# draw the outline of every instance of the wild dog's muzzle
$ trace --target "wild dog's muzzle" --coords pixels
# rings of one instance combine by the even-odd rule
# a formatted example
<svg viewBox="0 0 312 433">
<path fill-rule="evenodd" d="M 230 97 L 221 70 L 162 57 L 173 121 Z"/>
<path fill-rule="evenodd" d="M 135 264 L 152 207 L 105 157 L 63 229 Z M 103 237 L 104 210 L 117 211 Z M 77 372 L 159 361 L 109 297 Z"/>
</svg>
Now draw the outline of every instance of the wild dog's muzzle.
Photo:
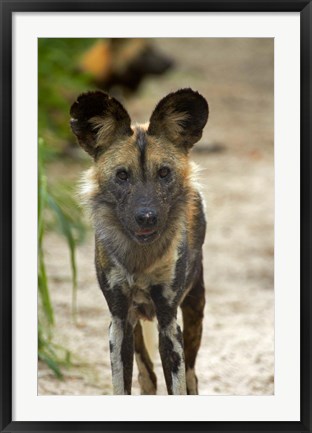
<svg viewBox="0 0 312 433">
<path fill-rule="evenodd" d="M 151 230 L 152 229 L 156 226 L 157 222 L 157 213 L 154 209 L 146 208 L 140 208 L 137 212 L 135 216 L 135 219 L 139 226 L 143 229 Z"/>
<path fill-rule="evenodd" d="M 139 227 L 135 233 L 137 239 L 141 242 L 149 242 L 155 239 L 158 235 L 157 228 L 157 223 L 158 219 L 156 209 L 148 208 L 144 208 L 139 208 L 135 215 L 135 220 Z"/>
</svg>

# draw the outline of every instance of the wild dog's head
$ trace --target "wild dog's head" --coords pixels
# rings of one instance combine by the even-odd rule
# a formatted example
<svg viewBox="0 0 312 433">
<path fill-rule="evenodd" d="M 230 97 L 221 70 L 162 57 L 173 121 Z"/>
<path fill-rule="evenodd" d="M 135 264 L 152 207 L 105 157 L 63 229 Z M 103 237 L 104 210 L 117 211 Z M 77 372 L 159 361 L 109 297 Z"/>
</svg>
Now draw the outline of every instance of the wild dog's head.
<svg viewBox="0 0 312 433">
<path fill-rule="evenodd" d="M 105 217 L 107 226 L 119 226 L 122 231 L 139 244 L 151 243 L 160 237 L 165 231 L 169 233 L 171 228 L 180 218 L 189 193 L 190 181 L 190 168 L 188 153 L 192 146 L 201 138 L 203 129 L 208 119 L 208 105 L 204 97 L 190 89 L 181 89 L 164 97 L 158 104 L 151 116 L 149 126 L 132 126 L 129 114 L 117 100 L 99 91 L 81 94 L 71 108 L 71 126 L 82 148 L 94 158 L 94 165 L 89 173 L 89 200 L 91 200 L 93 209 L 102 209 L 102 213 Z"/>
</svg>

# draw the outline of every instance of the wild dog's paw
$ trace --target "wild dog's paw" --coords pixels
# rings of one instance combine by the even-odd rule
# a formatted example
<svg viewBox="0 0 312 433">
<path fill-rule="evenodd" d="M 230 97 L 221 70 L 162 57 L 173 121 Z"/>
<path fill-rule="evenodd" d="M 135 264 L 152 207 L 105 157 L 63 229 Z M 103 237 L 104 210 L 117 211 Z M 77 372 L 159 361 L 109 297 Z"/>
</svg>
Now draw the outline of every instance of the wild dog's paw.
<svg viewBox="0 0 312 433">
<path fill-rule="evenodd" d="M 129 136 L 133 134 L 131 127 L 131 121 L 129 115 L 121 103 L 114 98 L 105 93 L 98 91 L 81 94 L 76 101 L 71 107 L 70 112 L 71 118 L 70 122 L 72 130 L 77 137 L 78 141 L 82 148 L 94 158 L 98 155 L 100 151 L 105 149 L 115 140 L 123 136 Z"/>
<path fill-rule="evenodd" d="M 165 138 L 183 149 L 189 150 L 202 136 L 202 131 L 208 119 L 209 108 L 206 99 L 197 92 L 189 88 L 185 88 L 169 94 L 158 103 L 150 119 L 148 134 Z"/>
</svg>

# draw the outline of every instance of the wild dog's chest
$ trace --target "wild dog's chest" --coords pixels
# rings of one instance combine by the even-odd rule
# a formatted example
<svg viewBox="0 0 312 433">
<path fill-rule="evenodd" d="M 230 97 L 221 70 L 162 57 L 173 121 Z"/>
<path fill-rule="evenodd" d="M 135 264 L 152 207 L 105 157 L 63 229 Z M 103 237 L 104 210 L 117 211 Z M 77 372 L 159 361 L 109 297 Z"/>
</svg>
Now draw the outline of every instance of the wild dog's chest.
<svg viewBox="0 0 312 433">
<path fill-rule="evenodd" d="M 170 287 L 175 276 L 175 262 L 169 263 L 164 260 L 143 272 L 135 273 L 129 273 L 122 265 L 118 264 L 111 268 L 110 272 L 108 274 L 108 280 L 111 290 L 121 290 L 124 295 L 128 298 L 132 307 L 132 313 L 137 316 L 149 319 L 151 320 L 155 315 L 154 306 L 150 295 L 151 289 L 155 285 L 163 287 L 164 292 L 169 302 L 171 298 L 171 291 Z"/>
<path fill-rule="evenodd" d="M 140 273 L 141 274 L 130 273 L 123 267 L 117 265 L 110 270 L 109 275 L 109 284 L 111 288 L 120 287 L 124 293 L 132 298 L 137 298 L 142 297 L 142 299 L 147 296 L 149 290 L 148 290 L 153 281 L 152 275 Z"/>
<path fill-rule="evenodd" d="M 130 294 L 131 293 L 132 297 L 143 296 L 142 293 L 148 293 L 150 287 L 157 284 L 162 285 L 170 285 L 170 284 L 174 277 L 175 269 L 174 264 L 163 263 L 158 266 L 151 269 L 147 269 L 146 271 L 137 273 L 130 273 L 121 265 L 117 265 L 111 268 L 108 275 L 109 287 L 120 286 Z"/>
</svg>

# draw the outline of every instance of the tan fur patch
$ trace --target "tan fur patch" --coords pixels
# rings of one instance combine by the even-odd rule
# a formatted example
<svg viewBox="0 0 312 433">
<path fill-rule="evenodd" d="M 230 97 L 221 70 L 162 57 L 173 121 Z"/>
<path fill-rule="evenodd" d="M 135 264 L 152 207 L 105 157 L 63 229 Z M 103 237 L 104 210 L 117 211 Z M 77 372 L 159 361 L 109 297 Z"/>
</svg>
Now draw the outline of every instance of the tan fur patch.
<svg viewBox="0 0 312 433">
<path fill-rule="evenodd" d="M 125 394 L 124 384 L 123 369 L 123 365 L 119 348 L 120 348 L 123 340 L 123 334 L 122 325 L 120 320 L 116 318 L 112 318 L 112 321 L 109 332 L 109 338 L 110 342 L 114 348 L 110 355 L 111 359 L 111 363 L 113 375 L 112 374 L 113 386 L 113 390 L 115 395 L 121 395 Z"/>
<path fill-rule="evenodd" d="M 183 128 L 180 123 L 181 122 L 185 121 L 190 118 L 190 115 L 186 112 L 178 112 L 173 110 L 173 111 L 167 113 L 166 119 L 165 128 L 169 138 L 174 142 L 175 142 L 179 139 L 180 135 L 183 130 Z"/>
<path fill-rule="evenodd" d="M 112 176 L 115 172 L 117 168 L 131 169 L 134 176 L 139 176 L 139 150 L 135 142 L 135 138 L 136 137 L 132 136 L 128 138 L 123 138 L 115 141 L 113 148 L 108 148 L 104 154 L 100 156 L 98 160 L 95 165 L 95 169 L 97 174 L 97 179 L 98 183 L 105 185 L 111 175 Z"/>
<path fill-rule="evenodd" d="M 97 147 L 103 146 L 104 145 L 105 147 L 105 142 L 107 141 L 111 142 L 115 132 L 116 128 L 116 121 L 113 117 L 109 116 L 97 116 L 90 119 L 89 118 L 89 122 L 95 130 L 98 129 L 97 136 Z"/>
<path fill-rule="evenodd" d="M 175 171 L 178 179 L 183 182 L 188 180 L 187 177 L 189 162 L 187 155 L 180 151 L 168 141 L 164 139 L 156 138 L 152 136 L 148 136 L 147 142 L 146 153 L 147 169 L 151 172 L 155 172 L 155 169 L 159 169 L 163 165 L 167 164 L 172 167 Z"/>
</svg>

